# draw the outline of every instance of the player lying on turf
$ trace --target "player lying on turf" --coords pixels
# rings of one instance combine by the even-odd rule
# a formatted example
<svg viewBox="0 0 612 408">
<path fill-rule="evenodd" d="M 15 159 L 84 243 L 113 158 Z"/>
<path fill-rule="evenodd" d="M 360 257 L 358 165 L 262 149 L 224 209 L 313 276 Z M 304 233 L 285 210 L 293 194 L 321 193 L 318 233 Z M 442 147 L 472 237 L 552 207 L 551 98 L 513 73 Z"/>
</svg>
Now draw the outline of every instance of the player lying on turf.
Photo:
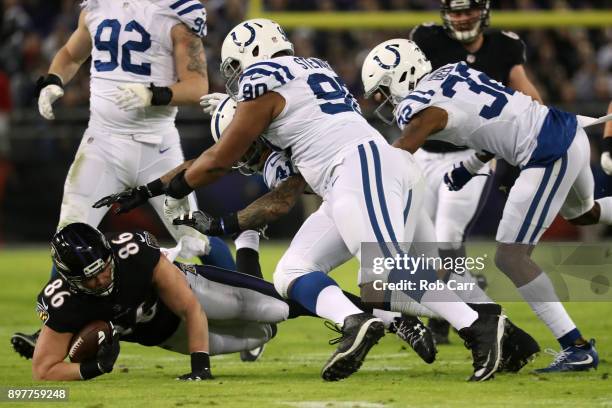
<svg viewBox="0 0 612 408">
<path fill-rule="evenodd" d="M 311 312 L 342 326 L 342 335 L 336 350 L 324 366 L 320 375 L 326 380 L 334 381 L 348 377 L 359 369 L 368 352 L 385 333 L 382 320 L 356 307 L 326 273 L 343 263 L 352 255 L 361 260 L 361 243 L 372 241 L 386 258 L 403 252 L 399 242 L 411 243 L 423 211 L 422 206 L 424 184 L 420 170 L 410 153 L 391 146 L 362 116 L 357 102 L 328 63 L 319 59 L 293 56 L 293 47 L 280 26 L 270 20 L 256 19 L 241 23 L 228 34 L 222 46 L 222 70 L 227 79 L 228 92 L 238 99 L 236 114 L 219 143 L 204 152 L 196 159 L 145 185 L 103 198 L 96 204 L 100 206 L 119 202 L 123 211 L 142 204 L 152 197 L 164 194 L 180 199 L 199 187 L 212 183 L 228 172 L 260 136 L 274 149 L 290 152 L 293 161 L 310 187 L 324 199 L 322 206 L 305 221 L 291 245 L 300 245 L 303 251 L 287 251 L 275 269 L 274 284 L 281 296 L 296 301 Z M 499 367 L 504 330 L 505 315 L 477 313 L 437 278 L 435 270 L 424 267 L 410 273 L 394 268 L 387 274 L 396 279 L 420 283 L 417 290 L 393 290 L 385 302 L 383 291 L 378 291 L 380 307 L 410 314 L 414 305 L 422 305 L 443 317 L 455 327 L 472 352 L 474 370 L 470 381 L 483 381 L 492 377 Z M 371 266 L 361 264 L 359 280 L 363 295 L 374 280 Z M 327 251 L 312 252 L 307 250 L 323 238 L 328 240 Z"/>
<path fill-rule="evenodd" d="M 409 40 L 395 39 L 384 42 L 373 49 L 364 62 L 362 77 L 367 96 L 380 91 L 385 97 L 383 103 L 392 103 L 395 119 L 403 135 L 393 144 L 414 153 L 427 139 L 440 140 L 474 149 L 479 153 L 459 163 L 443 177 L 450 189 L 460 189 L 476 175 L 485 162 L 495 156 L 521 167 L 521 172 L 509 195 L 497 233 L 498 247 L 495 260 L 498 267 L 510 278 L 536 314 L 549 328 L 558 340 L 562 349 L 551 365 L 539 372 L 588 370 L 597 367 L 598 357 L 593 341 L 586 342 L 559 300 L 550 279 L 530 258 L 535 245 L 558 213 L 573 224 L 584 225 L 599 223 L 612 224 L 612 198 L 593 199 L 594 181 L 589 165 L 590 148 L 586 134 L 578 124 L 576 116 L 538 103 L 528 96 L 504 86 L 463 63 L 448 64 L 430 73 L 431 65 L 419 48 Z"/>
<path fill-rule="evenodd" d="M 38 312 L 44 323 L 33 357 L 33 374 L 35 379 L 50 380 L 68 380 L 89 379 L 111 371 L 119 352 L 119 340 L 160 347 L 184 354 L 191 354 L 192 371 L 180 379 L 193 380 L 210 378 L 209 355 L 251 350 L 261 346 L 275 336 L 277 323 L 299 316 L 315 316 L 297 304 L 280 298 L 272 284 L 256 277 L 211 266 L 191 265 L 171 262 L 178 250 L 161 251 L 153 235 L 144 231 L 113 233 L 107 238 L 88 224 L 73 223 L 60 230 L 52 239 L 52 258 L 61 277 L 51 279 L 38 296 Z M 103 342 L 96 358 L 79 364 L 65 362 L 72 336 L 94 320 L 112 321 L 118 334 Z M 237 241 L 237 263 L 252 275 L 261 275 L 255 245 L 242 245 L 240 236 Z M 348 293 L 344 294 L 359 304 L 359 298 Z"/>
</svg>

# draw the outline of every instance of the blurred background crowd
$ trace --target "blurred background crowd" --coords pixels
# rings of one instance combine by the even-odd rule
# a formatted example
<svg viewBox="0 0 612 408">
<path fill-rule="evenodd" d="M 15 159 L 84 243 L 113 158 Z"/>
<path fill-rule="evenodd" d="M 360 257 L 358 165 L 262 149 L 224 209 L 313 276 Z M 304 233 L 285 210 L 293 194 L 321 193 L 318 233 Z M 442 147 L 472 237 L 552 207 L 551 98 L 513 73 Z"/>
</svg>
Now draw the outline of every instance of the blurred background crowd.
<svg viewBox="0 0 612 408">
<path fill-rule="evenodd" d="M 76 27 L 79 13 L 79 0 L 2 0 L 2 14 L 0 29 L 0 242 L 43 241 L 53 232 L 58 215 L 64 178 L 88 119 L 89 71 L 87 62 L 66 89 L 65 95 L 59 102 L 56 123 L 45 122 L 36 112 L 35 79 L 47 72 L 51 59 Z M 612 97 L 612 24 L 606 29 L 567 28 L 559 29 L 532 29 L 517 32 L 527 45 L 527 72 L 546 103 L 584 114 L 596 116 L 604 114 L 608 102 Z M 329 61 L 360 101 L 367 117 L 372 107 L 362 98 L 363 92 L 360 80 L 360 64 L 370 48 L 384 40 L 394 37 L 408 37 L 412 26 L 404 29 L 379 31 L 365 30 L 313 30 L 305 27 L 288 32 L 299 56 L 315 56 Z M 224 91 L 224 82 L 219 74 L 220 46 L 227 32 L 245 17 L 249 1 L 239 0 L 209 0 L 204 2 L 208 13 L 208 36 L 205 41 L 212 93 Z M 271 11 L 316 11 L 439 10 L 439 0 L 264 0 L 264 7 Z M 234 175 L 199 193 L 199 199 L 203 208 L 216 214 L 235 210 L 265 191 L 260 180 Z M 183 139 L 186 157 L 193 157 L 211 143 L 207 118 L 195 107 L 181 110 L 177 123 Z M 611 7 L 609 0 L 492 0 L 491 20 L 495 20 L 495 10 L 584 9 L 602 9 Z M 592 134 L 593 164 L 597 185 L 596 196 L 612 194 L 611 182 L 598 167 L 598 134 Z M 305 212 L 299 207 L 292 216 L 272 228 L 273 235 L 288 237 L 302 221 Z M 496 226 L 494 220 L 484 220 L 474 234 L 490 237 Z M 578 233 L 569 229 L 560 233 L 567 238 L 576 238 Z"/>
</svg>

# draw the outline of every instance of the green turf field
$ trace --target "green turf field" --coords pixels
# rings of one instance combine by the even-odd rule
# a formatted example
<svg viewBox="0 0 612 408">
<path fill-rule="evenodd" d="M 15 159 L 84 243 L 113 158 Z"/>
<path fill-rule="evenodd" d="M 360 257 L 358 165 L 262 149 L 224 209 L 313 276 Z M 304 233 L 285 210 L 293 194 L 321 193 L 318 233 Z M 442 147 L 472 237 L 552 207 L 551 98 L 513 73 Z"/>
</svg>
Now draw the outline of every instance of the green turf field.
<svg viewBox="0 0 612 408">
<path fill-rule="evenodd" d="M 612 363 L 612 303 L 599 302 L 595 303 L 575 302 L 566 306 L 585 335 L 596 338 L 601 362 L 598 371 L 581 374 L 540 376 L 529 373 L 530 369 L 547 365 L 552 358 L 544 353 L 518 375 L 499 375 L 492 381 L 476 384 L 464 382 L 471 372 L 471 357 L 456 335 L 451 338 L 452 345 L 440 347 L 437 361 L 432 365 L 426 365 L 391 334 L 387 336 L 372 351 L 359 373 L 339 383 L 324 383 L 319 376 L 319 370 L 333 350 L 326 342 L 336 334 L 324 328 L 321 320 L 304 318 L 282 323 L 277 337 L 269 344 L 261 361 L 254 363 L 242 363 L 237 355 L 214 357 L 212 363 L 215 380 L 197 383 L 180 383 L 173 378 L 188 371 L 190 358 L 156 348 L 149 348 L 123 343 L 120 357 L 113 373 L 88 382 L 50 383 L 44 385 L 68 387 L 70 406 L 95 408 L 110 407 L 179 407 L 183 406 L 332 408 L 337 407 L 492 407 L 612 407 Z M 38 325 L 35 309 L 35 296 L 46 281 L 50 264 L 48 249 L 36 250 L 1 249 L 0 255 L 1 286 L 0 291 L 0 385 L 25 388 L 42 385 L 31 381 L 30 363 L 18 357 L 10 348 L 9 337 L 15 331 L 33 331 Z M 536 337 L 542 348 L 557 347 L 557 343 L 524 303 L 503 303 L 513 321 Z M 268 244 L 262 248 L 262 266 L 268 279 L 285 246 Z M 333 275 L 345 288 L 354 288 L 356 283 L 356 263 L 352 262 L 335 271 Z M 65 404 L 0 402 L 0 406 L 61 406 Z M 493 282 L 497 292 L 502 287 L 514 290 L 507 282 L 500 280 Z"/>
</svg>

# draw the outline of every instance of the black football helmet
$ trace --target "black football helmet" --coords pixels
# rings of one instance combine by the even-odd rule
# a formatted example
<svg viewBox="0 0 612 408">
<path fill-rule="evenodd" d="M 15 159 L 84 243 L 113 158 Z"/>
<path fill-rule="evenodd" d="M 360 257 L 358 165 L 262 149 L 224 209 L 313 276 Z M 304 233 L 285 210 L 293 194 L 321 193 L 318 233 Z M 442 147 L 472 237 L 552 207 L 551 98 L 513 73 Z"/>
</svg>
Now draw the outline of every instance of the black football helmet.
<svg viewBox="0 0 612 408">
<path fill-rule="evenodd" d="M 110 245 L 102 233 L 90 225 L 83 223 L 73 223 L 66 226 L 53 236 L 51 243 L 52 260 L 59 275 L 68 283 L 70 290 L 82 293 L 99 296 L 106 296 L 111 293 L 114 285 L 114 275 L 110 284 L 106 287 L 93 290 L 83 286 L 83 281 L 91 278 L 102 272 L 111 263 L 111 273 L 113 273 L 114 265 L 113 257 Z"/>
<path fill-rule="evenodd" d="M 490 16 L 490 0 L 440 0 L 441 14 L 444 28 L 451 37 L 461 42 L 472 42 L 481 33 L 483 29 L 489 26 Z M 470 28 L 463 30 L 458 30 L 452 23 L 449 14 L 451 12 L 465 11 L 466 10 L 476 9 L 480 10 L 480 16 L 475 20 L 470 22 Z"/>
</svg>

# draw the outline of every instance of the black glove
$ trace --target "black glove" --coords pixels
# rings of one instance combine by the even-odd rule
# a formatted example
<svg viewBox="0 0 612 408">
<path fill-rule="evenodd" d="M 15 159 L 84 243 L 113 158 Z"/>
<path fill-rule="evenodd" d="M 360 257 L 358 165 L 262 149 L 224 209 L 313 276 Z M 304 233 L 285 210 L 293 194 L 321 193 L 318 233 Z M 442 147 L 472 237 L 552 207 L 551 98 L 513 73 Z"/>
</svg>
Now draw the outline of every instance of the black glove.
<svg viewBox="0 0 612 408">
<path fill-rule="evenodd" d="M 210 368 L 210 361 L 208 353 L 204 352 L 192 352 L 191 355 L 191 373 L 185 374 L 177 378 L 178 380 L 187 381 L 198 381 L 210 379 L 213 379 Z"/>
<path fill-rule="evenodd" d="M 87 380 L 99 376 L 103 374 L 112 372 L 115 363 L 120 352 L 119 336 L 113 326 L 112 329 L 111 337 L 101 337 L 99 340 L 99 346 L 96 358 L 80 363 L 80 373 L 83 380 Z"/>
<path fill-rule="evenodd" d="M 119 214 L 126 213 L 133 209 L 146 203 L 151 198 L 164 194 L 165 190 L 160 178 L 150 183 L 132 188 L 119 193 L 114 194 L 104 197 L 93 204 L 93 208 L 100 208 L 104 206 L 110 206 L 115 203 L 119 203 L 119 207 L 115 210 L 115 214 Z"/>
<path fill-rule="evenodd" d="M 214 217 L 202 211 L 194 211 L 187 214 L 185 214 L 173 220 L 173 225 L 185 225 L 193 228 L 205 235 L 210 236 L 218 236 L 229 235 L 241 231 L 238 222 L 237 213 L 232 213 L 222 217 Z"/>
</svg>

